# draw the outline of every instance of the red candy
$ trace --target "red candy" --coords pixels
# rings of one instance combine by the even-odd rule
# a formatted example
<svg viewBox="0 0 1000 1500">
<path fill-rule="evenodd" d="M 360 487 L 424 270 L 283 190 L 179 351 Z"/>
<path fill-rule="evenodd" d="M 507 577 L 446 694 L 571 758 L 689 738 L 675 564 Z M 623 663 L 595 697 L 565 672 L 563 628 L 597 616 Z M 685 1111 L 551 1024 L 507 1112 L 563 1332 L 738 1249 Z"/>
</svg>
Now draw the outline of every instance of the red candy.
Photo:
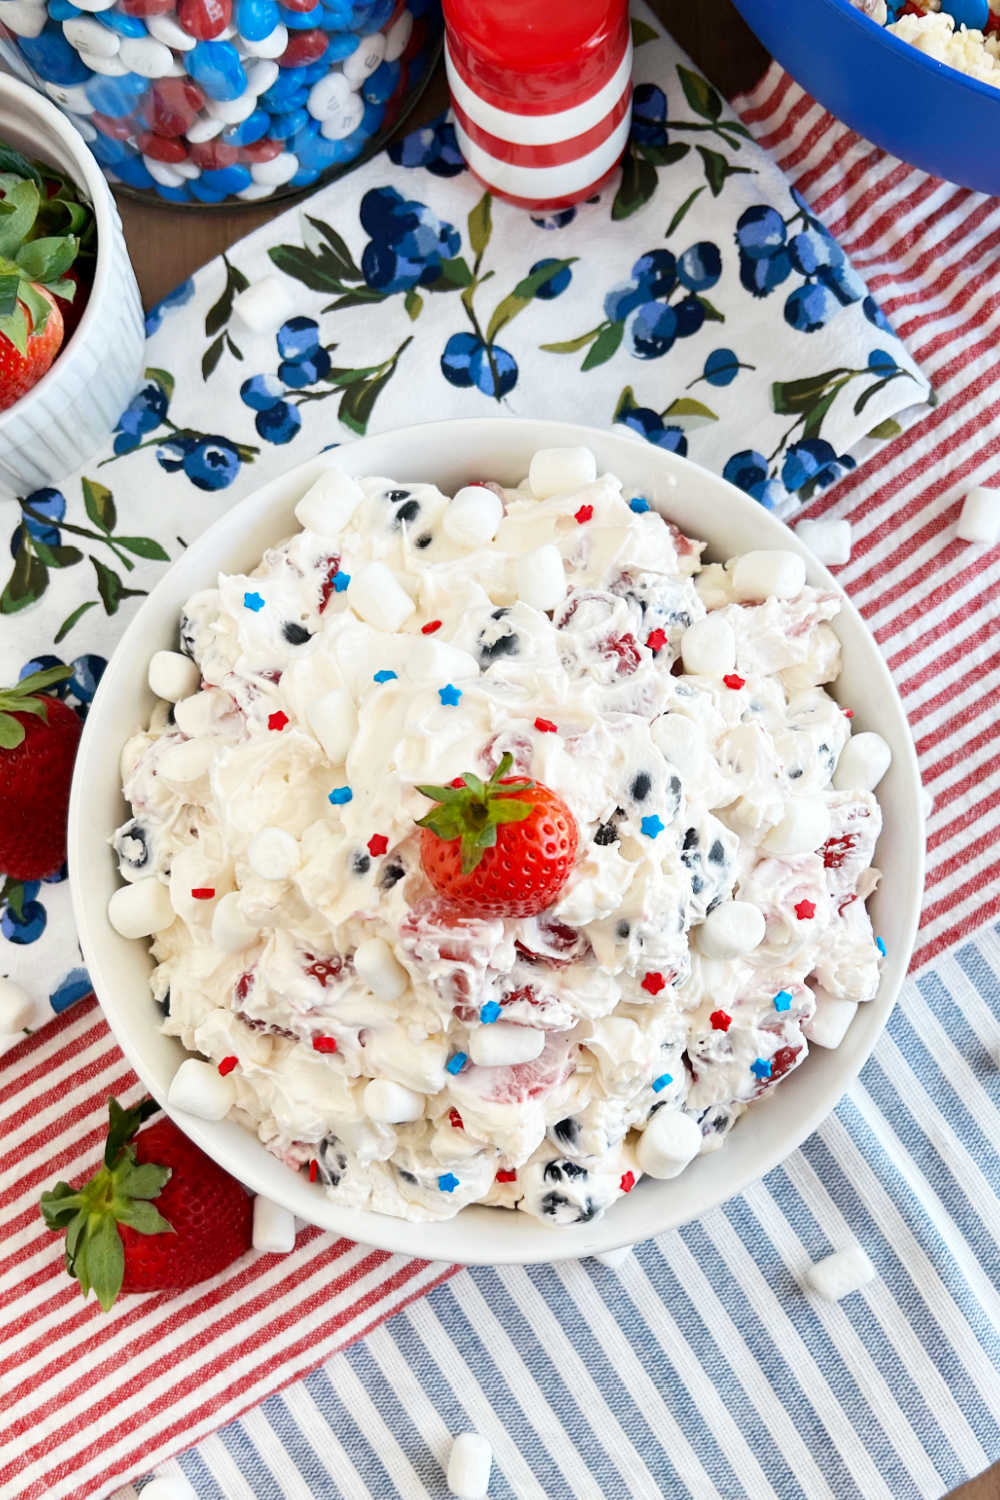
<svg viewBox="0 0 1000 1500">
<path fill-rule="evenodd" d="M 635 1185 L 636 1180 L 634 1175 L 630 1170 L 622 1175 L 620 1182 L 620 1190 L 624 1193 L 629 1193 Z"/>
<path fill-rule="evenodd" d="M 208 141 L 192 144 L 189 148 L 190 159 L 200 167 L 214 170 L 230 166 L 238 160 L 240 151 L 236 146 L 228 145 L 215 138 Z"/>
<path fill-rule="evenodd" d="M 130 138 L 134 132 L 134 125 L 126 118 L 113 119 L 95 111 L 91 116 L 91 120 L 97 130 L 103 135 L 119 140 L 124 140 Z"/>
<path fill-rule="evenodd" d="M 285 149 L 283 142 L 267 138 L 263 138 L 240 148 L 240 161 L 244 163 L 256 163 L 271 160 L 281 153 Z"/>
<path fill-rule="evenodd" d="M 214 899 L 216 893 L 215 888 L 209 887 L 203 887 L 199 888 L 192 888 L 191 893 L 192 898 L 198 900 L 209 900 Z"/>
<path fill-rule="evenodd" d="M 722 680 L 726 687 L 732 690 L 737 690 L 742 689 L 745 685 L 745 679 L 737 674 L 733 673 L 724 676 Z"/>
<path fill-rule="evenodd" d="M 720 1009 L 711 1013 L 709 1018 L 712 1028 L 718 1030 L 727 1031 L 732 1023 L 732 1017 L 724 1011 Z"/>
<path fill-rule="evenodd" d="M 268 720 L 268 730 L 273 731 L 280 732 L 289 722 L 288 716 L 279 710 L 269 715 Z"/>
<path fill-rule="evenodd" d="M 216 38 L 229 23 L 232 13 L 232 0 L 179 0 L 177 8 L 177 19 L 186 32 L 199 40 L 210 40 Z"/>
<path fill-rule="evenodd" d="M 574 518 L 578 524 L 584 524 L 593 518 L 594 508 L 592 505 L 583 505 L 574 514 Z"/>
<path fill-rule="evenodd" d="M 666 981 L 662 973 L 655 971 L 651 971 L 646 973 L 641 985 L 644 990 L 654 996 L 660 993 L 666 987 Z"/>
<path fill-rule="evenodd" d="M 283 5 L 289 10 L 295 12 L 304 13 L 312 11 L 316 6 L 319 0 L 282 0 Z"/>
<path fill-rule="evenodd" d="M 173 137 L 183 135 L 193 122 L 205 103 L 205 96 L 202 90 L 189 79 L 177 77 L 160 78 L 154 83 L 144 107 L 144 116 L 152 131 L 160 136 Z"/>
<path fill-rule="evenodd" d="M 226 1076 L 238 1066 L 238 1058 L 234 1055 L 223 1058 L 218 1065 L 218 1071 L 220 1075 Z"/>
<path fill-rule="evenodd" d="M 551 721 L 537 716 L 534 722 L 534 726 L 539 732 L 548 733 L 557 733 L 557 725 Z"/>
<path fill-rule="evenodd" d="M 368 840 L 367 845 L 369 852 L 374 858 L 385 854 L 388 848 L 388 839 L 385 835 L 375 834 Z"/>
<path fill-rule="evenodd" d="M 319 1053 L 332 1055 L 337 1052 L 337 1043 L 335 1038 L 327 1036 L 315 1036 L 312 1043 L 313 1049 Z"/>
<path fill-rule="evenodd" d="M 145 17 L 164 14 L 174 9 L 174 0 L 121 0 L 121 9 L 130 16 Z"/>
<path fill-rule="evenodd" d="M 663 648 L 667 641 L 667 636 L 665 631 L 661 628 L 657 628 L 650 632 L 646 640 L 646 644 L 649 649 L 653 651 L 658 651 Z"/>
<path fill-rule="evenodd" d="M 517 1174 L 515 1170 L 499 1169 L 496 1174 L 496 1181 L 502 1183 L 508 1183 L 517 1180 Z"/>
<path fill-rule="evenodd" d="M 329 44 L 329 37 L 325 31 L 316 28 L 292 32 L 287 47 L 278 59 L 280 67 L 307 66 L 319 60 L 325 53 Z"/>
<path fill-rule="evenodd" d="M 176 137 L 168 138 L 152 132 L 145 132 L 137 137 L 137 142 L 143 154 L 166 163 L 176 163 L 187 159 L 188 151 L 184 143 Z"/>
</svg>

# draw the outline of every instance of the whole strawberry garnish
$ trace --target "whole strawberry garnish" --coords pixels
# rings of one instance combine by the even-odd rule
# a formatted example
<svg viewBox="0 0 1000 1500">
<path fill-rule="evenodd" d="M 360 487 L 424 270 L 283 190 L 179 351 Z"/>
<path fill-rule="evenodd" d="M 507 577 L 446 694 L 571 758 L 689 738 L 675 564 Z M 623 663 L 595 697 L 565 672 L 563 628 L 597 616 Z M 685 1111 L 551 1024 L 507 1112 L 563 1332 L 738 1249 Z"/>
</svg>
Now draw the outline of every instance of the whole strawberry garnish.
<svg viewBox="0 0 1000 1500">
<path fill-rule="evenodd" d="M 44 694 L 44 689 L 72 675 L 68 667 L 53 667 L 27 676 L 11 688 L 0 689 L 0 870 L 18 880 L 40 879 L 59 869 L 66 859 L 66 824 L 72 771 L 81 730 L 80 719 L 65 702 Z"/>
<path fill-rule="evenodd" d="M 22 283 L 17 294 L 3 294 L 2 285 L 6 278 L 0 269 L 0 411 L 10 407 L 36 385 L 52 364 L 63 343 L 64 325 L 61 311 L 48 291 L 37 283 Z M 13 316 L 1 310 L 10 306 Z"/>
<path fill-rule="evenodd" d="M 538 782 L 505 776 L 512 764 L 512 756 L 506 752 L 486 784 L 470 772 L 450 786 L 419 786 L 418 791 L 440 804 L 418 821 L 421 830 L 421 864 L 429 880 L 440 894 L 463 911 L 495 916 L 533 916 L 553 904 L 566 881 L 577 851 L 578 831 L 572 814 L 559 796 Z"/>
<path fill-rule="evenodd" d="M 120 1292 L 181 1291 L 219 1273 L 251 1247 L 253 1200 L 240 1184 L 209 1158 L 166 1117 L 138 1134 L 139 1126 L 160 1107 L 150 1098 L 126 1112 L 113 1097 L 109 1102 L 109 1127 L 103 1166 L 90 1181 L 77 1190 L 62 1181 L 41 1197 L 41 1213 L 49 1230 L 66 1232 L 66 1270 L 79 1281 L 85 1298 L 92 1289 L 106 1312 Z"/>
</svg>

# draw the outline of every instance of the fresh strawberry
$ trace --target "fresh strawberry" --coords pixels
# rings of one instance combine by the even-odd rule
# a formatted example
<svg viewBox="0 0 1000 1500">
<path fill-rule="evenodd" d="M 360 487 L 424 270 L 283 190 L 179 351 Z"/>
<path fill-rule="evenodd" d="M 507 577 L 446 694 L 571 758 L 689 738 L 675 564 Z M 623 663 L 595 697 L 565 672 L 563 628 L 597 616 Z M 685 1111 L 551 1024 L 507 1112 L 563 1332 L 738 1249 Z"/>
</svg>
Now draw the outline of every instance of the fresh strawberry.
<svg viewBox="0 0 1000 1500">
<path fill-rule="evenodd" d="M 440 804 L 417 822 L 421 828 L 421 865 L 435 889 L 459 909 L 485 916 L 532 916 L 552 905 L 564 885 L 576 856 L 578 833 L 574 818 L 561 798 L 544 786 L 529 780 L 506 777 L 513 758 L 506 752 L 486 784 L 470 772 L 450 786 L 419 786 L 420 793 Z"/>
<path fill-rule="evenodd" d="M 80 720 L 67 704 L 42 692 L 45 688 L 72 675 L 67 667 L 54 667 L 29 675 L 14 686 L 0 691 L 0 870 L 18 880 L 38 879 L 57 871 L 66 859 L 66 821 L 74 760 L 81 731 Z"/>
<path fill-rule="evenodd" d="M 12 327 L 16 319 L 23 321 L 24 330 L 0 332 L 0 411 L 9 407 L 30 391 L 50 368 L 63 343 L 64 327 L 62 314 L 55 301 L 45 288 L 36 283 L 28 283 L 28 293 L 22 282 L 13 316 L 0 316 L 0 327 Z"/>
<path fill-rule="evenodd" d="M 41 1196 L 41 1213 L 49 1230 L 66 1232 L 66 1270 L 79 1281 L 85 1298 L 92 1288 L 105 1312 L 120 1293 L 182 1291 L 222 1271 L 251 1247 L 253 1200 L 243 1187 L 210 1159 L 166 1117 L 136 1135 L 142 1123 L 160 1107 L 150 1098 L 126 1112 L 113 1097 L 109 1102 L 109 1127 L 103 1165 L 92 1180 L 76 1190 L 62 1181 Z"/>
</svg>

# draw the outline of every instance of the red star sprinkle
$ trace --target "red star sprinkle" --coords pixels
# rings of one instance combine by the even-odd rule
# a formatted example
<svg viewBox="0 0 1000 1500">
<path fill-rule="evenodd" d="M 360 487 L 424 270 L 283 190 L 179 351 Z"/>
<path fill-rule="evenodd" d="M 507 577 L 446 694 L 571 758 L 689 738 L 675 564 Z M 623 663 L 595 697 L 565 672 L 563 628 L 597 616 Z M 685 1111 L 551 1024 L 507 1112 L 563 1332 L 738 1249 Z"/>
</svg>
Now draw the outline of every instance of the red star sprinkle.
<svg viewBox="0 0 1000 1500">
<path fill-rule="evenodd" d="M 620 1188 L 623 1193 L 629 1193 L 635 1185 L 636 1180 L 634 1175 L 630 1170 L 622 1175 L 620 1182 Z"/>
<path fill-rule="evenodd" d="M 745 685 L 745 679 L 736 674 L 726 674 L 722 679 L 727 688 L 734 690 L 742 689 Z"/>
<path fill-rule="evenodd" d="M 449 1121 L 453 1128 L 458 1129 L 464 1129 L 464 1123 L 460 1114 L 456 1108 L 452 1107 L 449 1111 Z"/>
<path fill-rule="evenodd" d="M 728 1031 L 732 1021 L 732 1017 L 727 1013 L 720 1009 L 712 1012 L 709 1018 L 712 1028 L 723 1032 Z"/>
<path fill-rule="evenodd" d="M 207 887 L 202 888 L 192 888 L 191 893 L 192 898 L 198 900 L 209 900 L 215 898 L 215 888 Z"/>
<path fill-rule="evenodd" d="M 278 711 L 268 716 L 268 729 L 272 731 L 282 731 L 289 721 L 288 717 L 283 711 Z"/>
<path fill-rule="evenodd" d="M 315 1036 L 312 1043 L 313 1049 L 320 1053 L 332 1055 L 338 1051 L 337 1043 L 335 1038 L 328 1036 Z"/>
<path fill-rule="evenodd" d="M 309 1181 L 313 1183 L 316 1182 L 318 1166 L 316 1159 L 311 1159 L 309 1166 Z"/>
<path fill-rule="evenodd" d="M 795 904 L 794 909 L 797 919 L 802 920 L 812 919 L 815 915 L 816 906 L 814 902 L 807 900 L 803 900 Z"/>
<path fill-rule="evenodd" d="M 854 716 L 853 710 L 848 709 L 844 709 L 843 712 L 844 716 L 851 720 Z"/>
<path fill-rule="evenodd" d="M 218 1071 L 220 1075 L 225 1076 L 234 1070 L 238 1064 L 238 1058 L 234 1055 L 223 1058 L 218 1065 Z"/>
<path fill-rule="evenodd" d="M 450 781 L 449 785 L 454 788 L 464 787 L 463 777 L 459 776 Z"/>
<path fill-rule="evenodd" d="M 649 993 L 654 996 L 660 993 L 666 987 L 666 981 L 662 973 L 656 971 L 652 971 L 647 973 L 641 983 L 641 987 Z"/>
<path fill-rule="evenodd" d="M 515 1170 L 508 1170 L 502 1169 L 497 1171 L 496 1176 L 496 1181 L 503 1183 L 514 1182 L 517 1178 L 517 1174 Z"/>
<path fill-rule="evenodd" d="M 594 509 L 592 505 L 584 505 L 575 513 L 574 518 L 581 525 L 593 519 Z"/>
<path fill-rule="evenodd" d="M 429 622 L 421 627 L 421 633 L 427 635 L 434 633 L 442 627 L 442 620 L 434 620 Z"/>
<path fill-rule="evenodd" d="M 658 651 L 663 648 L 667 641 L 667 636 L 665 630 L 658 628 L 650 632 L 646 640 L 646 644 L 649 649 L 653 651 Z"/>
<path fill-rule="evenodd" d="M 376 834 L 369 839 L 367 845 L 370 854 L 375 857 L 385 854 L 388 848 L 388 840 L 386 836 Z"/>
<path fill-rule="evenodd" d="M 539 732 L 550 733 L 557 733 L 557 725 L 551 721 L 537 716 L 534 722 L 534 726 Z"/>
</svg>

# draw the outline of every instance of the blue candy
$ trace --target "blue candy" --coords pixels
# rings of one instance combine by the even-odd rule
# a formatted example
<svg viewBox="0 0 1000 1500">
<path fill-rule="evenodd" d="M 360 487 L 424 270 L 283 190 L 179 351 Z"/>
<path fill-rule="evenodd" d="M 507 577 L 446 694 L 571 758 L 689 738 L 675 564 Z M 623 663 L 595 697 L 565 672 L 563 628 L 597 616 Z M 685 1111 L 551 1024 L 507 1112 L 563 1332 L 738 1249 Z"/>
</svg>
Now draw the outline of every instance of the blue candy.
<svg viewBox="0 0 1000 1500">
<path fill-rule="evenodd" d="M 108 136 L 100 135 L 90 143 L 90 150 L 101 165 L 114 169 L 117 163 L 121 161 L 130 154 L 129 148 L 122 142 Z"/>
<path fill-rule="evenodd" d="M 279 4 L 280 19 L 289 30 L 308 30 L 316 28 L 320 23 L 318 8 L 314 7 L 313 11 L 305 12 L 292 10 Z"/>
<path fill-rule="evenodd" d="M 48 11 L 50 19 L 61 22 L 79 15 L 80 11 L 78 7 L 71 3 L 71 0 L 50 0 Z"/>
<path fill-rule="evenodd" d="M 328 75 L 329 69 L 329 49 L 325 56 L 304 69 L 304 82 L 310 86 Z"/>
<path fill-rule="evenodd" d="M 230 101 L 240 96 L 247 87 L 246 75 L 236 48 L 229 41 L 201 41 L 183 57 L 184 66 L 190 77 L 212 98 L 219 101 Z"/>
<path fill-rule="evenodd" d="M 131 38 L 138 38 L 147 35 L 147 28 L 143 20 L 137 16 L 133 16 L 111 9 L 107 9 L 97 14 L 95 18 L 102 24 L 122 35 Z M 50 5 L 50 14 L 54 13 Z"/>
<path fill-rule="evenodd" d="M 385 102 L 374 103 L 370 102 L 365 105 L 361 122 L 357 130 L 367 137 L 375 135 L 380 127 L 385 114 Z"/>
<path fill-rule="evenodd" d="M 221 139 L 225 144 L 239 146 L 248 145 L 260 139 L 268 132 L 271 123 L 268 113 L 261 109 L 255 109 L 247 119 L 236 125 L 230 126 L 221 133 Z"/>
<path fill-rule="evenodd" d="M 131 114 L 139 100 L 145 95 L 149 86 L 149 80 L 134 73 L 128 73 L 118 77 L 94 75 L 86 85 L 87 96 L 95 110 L 112 118 L 120 118 Z"/>
<path fill-rule="evenodd" d="M 154 181 L 153 185 L 156 192 L 162 199 L 171 203 L 182 203 L 190 201 L 190 193 L 187 183 L 174 187 L 169 187 Z"/>
<path fill-rule="evenodd" d="M 381 30 L 391 16 L 394 9 L 394 0 L 371 0 L 371 3 L 354 7 L 350 28 L 364 35 L 369 35 Z"/>
<path fill-rule="evenodd" d="M 32 38 L 21 36 L 17 39 L 19 48 L 34 71 L 45 81 L 66 86 L 84 83 L 94 76 L 65 37 L 59 24 L 49 21 L 38 36 Z"/>
<path fill-rule="evenodd" d="M 222 203 L 227 195 L 226 191 L 213 188 L 203 182 L 204 173 L 201 178 L 192 180 L 189 185 L 192 196 L 201 202 L 208 204 Z"/>
<path fill-rule="evenodd" d="M 153 188 L 156 184 L 139 155 L 126 157 L 115 164 L 113 170 L 123 183 L 135 188 Z"/>
<path fill-rule="evenodd" d="M 224 195 L 237 193 L 251 184 L 252 178 L 249 168 L 239 164 L 234 164 L 220 169 L 203 169 L 200 178 L 192 181 L 192 191 L 198 182 L 210 191 L 218 191 Z"/>
<path fill-rule="evenodd" d="M 320 174 L 319 168 L 312 168 L 306 169 L 300 168 L 298 172 L 290 179 L 290 185 L 297 188 L 311 185 L 316 181 Z"/>
<path fill-rule="evenodd" d="M 275 0 L 236 0 L 234 17 L 238 33 L 251 42 L 261 41 L 272 33 L 279 22 L 279 10 Z"/>
<path fill-rule="evenodd" d="M 963 25 L 970 29 L 984 30 L 987 24 L 990 12 L 987 0 L 942 0 L 941 10 L 953 17 L 956 27 Z"/>
<path fill-rule="evenodd" d="M 327 24 L 339 30 L 350 30 L 352 25 L 352 17 L 353 7 L 349 0 L 322 0 L 322 8 L 329 20 Z"/>
<path fill-rule="evenodd" d="M 381 104 L 388 100 L 398 84 L 401 69 L 399 63 L 383 61 L 367 81 L 362 92 L 363 99 L 368 103 Z"/>
<path fill-rule="evenodd" d="M 310 118 L 305 109 L 300 108 L 288 113 L 276 114 L 271 117 L 269 132 L 272 137 L 279 140 L 287 140 L 305 127 Z"/>
</svg>

